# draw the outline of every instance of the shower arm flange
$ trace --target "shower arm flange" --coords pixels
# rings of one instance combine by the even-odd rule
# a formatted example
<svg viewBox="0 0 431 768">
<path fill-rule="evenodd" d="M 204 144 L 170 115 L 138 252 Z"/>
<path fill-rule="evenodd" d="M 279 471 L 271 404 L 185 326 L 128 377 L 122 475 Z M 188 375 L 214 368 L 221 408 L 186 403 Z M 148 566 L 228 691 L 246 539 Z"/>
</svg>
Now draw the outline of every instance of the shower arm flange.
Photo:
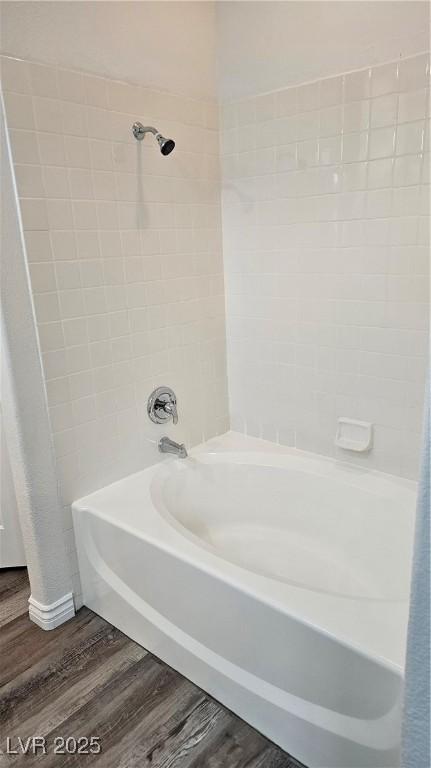
<svg viewBox="0 0 431 768">
<path fill-rule="evenodd" d="M 146 133 L 151 133 L 156 136 L 160 134 L 154 127 L 148 126 L 143 126 L 143 124 L 136 120 L 132 127 L 132 131 L 134 136 L 138 141 L 142 141 Z"/>
</svg>

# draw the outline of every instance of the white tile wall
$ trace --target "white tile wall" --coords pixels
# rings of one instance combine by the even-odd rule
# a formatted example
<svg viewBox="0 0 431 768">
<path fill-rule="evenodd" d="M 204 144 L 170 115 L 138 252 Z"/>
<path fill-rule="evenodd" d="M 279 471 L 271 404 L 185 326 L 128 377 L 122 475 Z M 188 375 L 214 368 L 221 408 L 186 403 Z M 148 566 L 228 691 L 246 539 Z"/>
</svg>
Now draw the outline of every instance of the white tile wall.
<svg viewBox="0 0 431 768">
<path fill-rule="evenodd" d="M 232 427 L 247 433 L 333 456 L 337 416 L 348 416 L 376 423 L 373 452 L 348 458 L 393 473 L 415 477 L 417 472 L 427 348 L 429 271 L 429 56 L 421 56 L 227 104 L 222 107 L 222 157 L 223 240 L 227 304 L 228 368 Z"/>
<path fill-rule="evenodd" d="M 178 393 L 180 424 L 167 430 L 172 437 L 192 445 L 228 429 L 223 274 L 220 209 L 218 115 L 217 105 L 75 72 L 3 57 L 1 73 L 40 339 L 65 520 L 65 529 L 77 593 L 79 586 L 69 504 L 81 495 L 159 460 L 156 441 L 164 431 L 149 422 L 146 412 L 147 397 L 155 386 L 168 383 Z M 154 125 L 177 141 L 174 153 L 164 158 L 152 137 L 139 144 L 131 135 L 131 125 L 137 118 Z"/>
<path fill-rule="evenodd" d="M 375 422 L 374 451 L 356 459 L 380 469 L 408 476 L 416 476 L 427 346 L 429 258 L 429 67 L 426 55 L 224 105 L 222 139 L 223 241 L 227 315 L 230 404 L 233 429 L 332 456 L 337 416 L 345 415 Z M 155 443 L 161 432 L 146 418 L 146 396 L 160 382 L 173 386 L 179 396 L 180 425 L 169 430 L 172 436 L 191 445 L 228 429 L 217 105 L 84 74 L 2 57 L 2 78 L 42 352 L 64 512 L 64 528 L 79 602 L 79 584 L 69 505 L 74 498 L 158 460 Z M 178 142 L 174 154 L 164 159 L 151 140 L 138 144 L 129 131 L 135 118 L 154 124 Z"/>
</svg>

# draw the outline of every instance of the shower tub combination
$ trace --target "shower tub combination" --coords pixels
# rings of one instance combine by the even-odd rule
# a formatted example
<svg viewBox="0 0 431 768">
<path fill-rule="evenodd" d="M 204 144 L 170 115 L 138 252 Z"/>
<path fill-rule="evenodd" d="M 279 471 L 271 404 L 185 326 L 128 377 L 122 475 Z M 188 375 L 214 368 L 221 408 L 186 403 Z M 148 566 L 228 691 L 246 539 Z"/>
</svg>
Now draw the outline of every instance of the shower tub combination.
<svg viewBox="0 0 431 768">
<path fill-rule="evenodd" d="M 230 433 L 194 449 L 187 460 L 170 458 L 75 502 L 73 512 L 83 593 L 85 604 L 202 688 L 308 766 L 332 768 L 396 768 L 399 764 L 400 716 L 411 553 L 414 522 L 415 488 L 412 482 Z"/>
</svg>

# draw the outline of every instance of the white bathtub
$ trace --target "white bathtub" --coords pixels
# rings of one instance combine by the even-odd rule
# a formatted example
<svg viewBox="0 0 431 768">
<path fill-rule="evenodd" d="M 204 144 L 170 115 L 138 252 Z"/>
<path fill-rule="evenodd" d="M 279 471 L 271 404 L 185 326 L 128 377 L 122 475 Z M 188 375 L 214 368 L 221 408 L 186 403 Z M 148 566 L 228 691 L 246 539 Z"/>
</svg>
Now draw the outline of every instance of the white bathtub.
<svg viewBox="0 0 431 768">
<path fill-rule="evenodd" d="M 171 458 L 75 502 L 73 515 L 85 604 L 219 700 L 309 767 L 335 768 L 395 768 L 399 765 L 400 709 L 415 498 L 415 484 L 231 433 L 193 450 L 187 461 Z"/>
</svg>

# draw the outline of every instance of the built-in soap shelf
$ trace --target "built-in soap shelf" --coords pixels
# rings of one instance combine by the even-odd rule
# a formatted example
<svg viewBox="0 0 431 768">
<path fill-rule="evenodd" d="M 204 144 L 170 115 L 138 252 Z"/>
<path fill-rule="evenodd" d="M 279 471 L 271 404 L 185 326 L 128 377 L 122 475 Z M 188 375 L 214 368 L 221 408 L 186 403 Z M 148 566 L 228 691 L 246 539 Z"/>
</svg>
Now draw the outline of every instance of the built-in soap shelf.
<svg viewBox="0 0 431 768">
<path fill-rule="evenodd" d="M 338 422 L 337 431 L 335 439 L 335 445 L 345 450 L 360 452 L 365 452 L 370 450 L 372 446 L 373 430 L 373 423 L 353 419 L 345 417 L 339 417 Z"/>
</svg>

